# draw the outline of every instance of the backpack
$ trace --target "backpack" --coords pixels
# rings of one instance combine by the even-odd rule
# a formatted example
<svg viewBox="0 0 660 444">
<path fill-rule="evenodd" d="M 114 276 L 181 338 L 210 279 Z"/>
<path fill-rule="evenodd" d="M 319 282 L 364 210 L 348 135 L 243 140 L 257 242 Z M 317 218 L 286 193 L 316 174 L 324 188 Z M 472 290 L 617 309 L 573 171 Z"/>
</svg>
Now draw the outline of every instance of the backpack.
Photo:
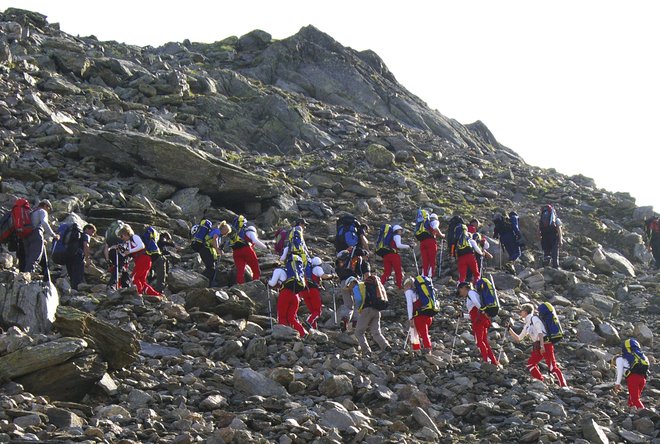
<svg viewBox="0 0 660 444">
<path fill-rule="evenodd" d="M 142 240 L 145 246 L 145 251 L 147 255 L 158 255 L 161 253 L 157 243 L 159 239 L 159 234 L 157 230 L 152 226 L 148 226 L 145 230 L 141 237 Z"/>
<path fill-rule="evenodd" d="M 556 223 L 556 212 L 552 205 L 545 205 L 542 210 L 539 222 L 539 227 L 542 232 L 556 231 L 557 226 Z"/>
<path fill-rule="evenodd" d="M 336 223 L 337 233 L 335 239 L 335 247 L 337 252 L 348 249 L 349 247 L 353 247 L 357 245 L 359 241 L 358 229 L 359 223 L 356 217 L 349 214 L 339 218 Z"/>
<path fill-rule="evenodd" d="M 453 254 L 455 249 L 456 238 L 456 228 L 461 226 L 465 224 L 464 220 L 459 216 L 455 216 L 450 219 L 447 234 L 447 242 L 451 253 Z"/>
<path fill-rule="evenodd" d="M 61 224 L 57 230 L 57 234 L 61 237 L 53 244 L 53 249 L 51 254 L 53 262 L 60 265 L 65 265 L 79 250 L 81 246 L 82 234 L 83 234 L 81 228 L 75 223 L 70 224 Z"/>
<path fill-rule="evenodd" d="M 500 303 L 497 294 L 497 290 L 491 281 L 486 278 L 481 278 L 476 283 L 475 288 L 481 299 L 481 306 L 480 311 L 492 318 L 498 314 L 500 307 Z"/>
<path fill-rule="evenodd" d="M 518 235 L 520 233 L 519 222 L 519 217 L 517 213 L 513 211 L 509 213 L 508 217 L 508 221 L 514 234 Z"/>
<path fill-rule="evenodd" d="M 288 230 L 284 228 L 280 228 L 276 231 L 274 240 L 275 240 L 274 250 L 277 255 L 280 256 L 282 255 L 287 241 L 289 236 Z"/>
<path fill-rule="evenodd" d="M 430 219 L 430 212 L 426 210 L 419 209 L 416 217 L 415 236 L 417 240 L 424 240 L 433 236 L 431 232 Z"/>
<path fill-rule="evenodd" d="M 284 281 L 283 286 L 290 289 L 295 292 L 303 289 L 306 287 L 305 268 L 302 258 L 297 255 L 291 255 L 289 259 L 286 262 L 284 269 L 286 273 L 287 279 Z"/>
<path fill-rule="evenodd" d="M 24 239 L 30 235 L 34 229 L 31 219 L 31 209 L 28 200 L 24 198 L 17 199 L 11 211 L 11 218 L 13 226 L 13 229 L 19 239 Z"/>
<path fill-rule="evenodd" d="M 648 374 L 649 366 L 649 362 L 645 354 L 641 350 L 640 345 L 636 339 L 628 339 L 623 342 L 622 347 L 622 356 L 629 362 L 629 369 L 626 371 L 624 376 L 628 376 L 632 373 L 634 373 L 646 376 Z"/>
<path fill-rule="evenodd" d="M 418 301 L 416 301 L 416 306 L 414 308 L 414 317 L 420 314 L 428 316 L 433 316 L 440 312 L 440 306 L 436 296 L 436 292 L 429 277 L 419 275 L 416 277 L 414 282 L 415 286 L 415 291 L 418 297 Z"/>
<path fill-rule="evenodd" d="M 0 219 L 0 243 L 10 242 L 10 239 L 14 233 L 14 229 L 12 221 L 12 215 L 11 211 L 6 212 Z"/>
<path fill-rule="evenodd" d="M 396 249 L 392 246 L 394 234 L 391 224 L 383 224 L 380 229 L 378 238 L 376 244 L 376 248 L 375 253 L 382 257 L 389 253 L 396 252 Z"/>
<path fill-rule="evenodd" d="M 468 231 L 467 226 L 465 224 L 456 226 L 454 233 L 454 237 L 455 255 L 460 256 L 474 252 L 474 250 L 469 241 L 470 241 L 471 237 Z"/>
<path fill-rule="evenodd" d="M 538 306 L 537 312 L 539 318 L 542 322 L 546 330 L 546 337 L 553 343 L 558 343 L 563 339 L 564 333 L 554 308 L 550 302 L 544 302 Z"/>
<path fill-rule="evenodd" d="M 203 243 L 206 241 L 206 237 L 213 227 L 212 221 L 208 219 L 202 219 L 199 224 L 194 225 L 191 229 L 191 236 L 193 242 Z"/>
<path fill-rule="evenodd" d="M 365 308 L 372 307 L 379 311 L 387 309 L 388 305 L 389 305 L 386 291 L 379 279 L 372 275 L 367 277 L 364 282 L 359 282 L 358 285 L 359 290 L 362 296 L 362 301 L 357 311 L 360 312 Z"/>
<path fill-rule="evenodd" d="M 300 255 L 306 264 L 306 257 L 303 238 L 302 230 L 299 226 L 295 226 L 289 231 L 287 245 L 289 248 L 289 254 L 295 254 Z"/>
<path fill-rule="evenodd" d="M 653 217 L 647 221 L 646 226 L 646 233 L 649 240 L 654 239 L 658 236 L 660 236 L 660 219 L 657 217 Z"/>
<path fill-rule="evenodd" d="M 116 233 L 121 227 L 125 225 L 124 221 L 118 220 L 111 223 L 107 229 L 105 233 L 105 241 L 108 246 L 120 245 L 123 241 L 118 237 Z"/>
</svg>

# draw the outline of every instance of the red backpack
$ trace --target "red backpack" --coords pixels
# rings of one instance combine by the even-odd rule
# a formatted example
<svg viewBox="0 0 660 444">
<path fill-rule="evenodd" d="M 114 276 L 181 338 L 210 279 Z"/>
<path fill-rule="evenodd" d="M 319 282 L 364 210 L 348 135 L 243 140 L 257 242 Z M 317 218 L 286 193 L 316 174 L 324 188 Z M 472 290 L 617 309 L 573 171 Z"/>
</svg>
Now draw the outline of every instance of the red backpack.
<svg viewBox="0 0 660 444">
<path fill-rule="evenodd" d="M 11 211 L 11 218 L 14 231 L 19 239 L 24 239 L 30 235 L 34 228 L 31 221 L 31 210 L 30 205 L 27 199 L 19 198 L 15 203 Z"/>
</svg>

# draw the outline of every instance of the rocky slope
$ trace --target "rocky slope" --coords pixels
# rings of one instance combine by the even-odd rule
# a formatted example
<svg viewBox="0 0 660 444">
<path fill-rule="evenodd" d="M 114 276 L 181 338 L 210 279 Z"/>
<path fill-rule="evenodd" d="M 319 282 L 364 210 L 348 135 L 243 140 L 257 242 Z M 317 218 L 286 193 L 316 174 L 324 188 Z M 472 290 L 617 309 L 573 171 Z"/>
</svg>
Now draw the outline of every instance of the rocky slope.
<svg viewBox="0 0 660 444">
<path fill-rule="evenodd" d="M 439 356 L 426 359 L 403 350 L 405 311 L 400 293 L 390 288 L 393 308 L 384 313 L 383 328 L 395 351 L 378 356 L 359 356 L 353 336 L 339 333 L 334 325 L 331 288 L 324 292 L 323 328 L 301 342 L 286 328 L 268 328 L 266 288 L 260 282 L 214 291 L 205 290 L 199 258 L 184 248 L 176 255 L 169 281 L 168 300 L 158 305 L 146 304 L 131 291 L 107 292 L 102 270 L 90 271 L 87 284 L 76 293 L 54 272 L 62 304 L 52 332 L 10 330 L 0 338 L 0 370 L 7 383 L 0 394 L 0 439 L 94 442 L 476 442 L 659 442 L 658 383 L 651 378 L 643 399 L 651 409 L 629 417 L 623 396 L 611 393 L 613 374 L 608 363 L 620 339 L 635 334 L 653 358 L 657 353 L 659 275 L 650 270 L 641 235 L 641 222 L 653 209 L 636 207 L 630 195 L 598 189 L 591 179 L 533 167 L 498 142 L 481 121 L 465 126 L 432 110 L 400 85 L 374 52 L 349 50 L 311 26 L 279 42 L 261 30 L 209 44 L 185 42 L 144 48 L 67 35 L 39 14 L 10 8 L 0 15 L 1 206 L 8 208 L 19 195 L 53 200 L 55 220 L 75 219 L 95 223 L 102 230 L 117 217 L 139 227 L 149 224 L 172 231 L 182 248 L 190 225 L 203 214 L 222 219 L 243 212 L 262 230 L 262 239 L 301 213 L 311 222 L 306 241 L 321 257 L 331 259 L 335 214 L 352 211 L 376 227 L 385 221 L 409 224 L 419 206 L 432 208 L 445 219 L 455 213 L 489 220 L 494 211 L 516 209 L 529 246 L 514 275 L 490 264 L 504 304 L 502 319 L 510 318 L 519 302 L 551 300 L 558 308 L 568 337 L 557 349 L 571 390 L 531 381 L 525 371 L 527 347 L 503 341 L 499 325 L 490 334 L 508 363 L 502 371 L 479 363 L 467 323 L 461 323 L 453 361 L 448 360 L 459 302 L 451 292 L 456 279 L 447 269 L 437 284 L 448 304 L 431 329 Z M 539 268 L 534 226 L 539 206 L 549 202 L 556 205 L 567 230 L 560 271 Z M 53 294 L 12 269 L 13 256 L 2 252 L 0 286 L 4 321 L 16 315 L 11 309 L 25 295 Z M 45 368 L 18 366 L 28 356 L 43 356 L 60 356 Z M 84 390 L 59 392 L 43 380 L 79 381 Z M 224 258 L 221 282 L 231 281 L 231 258 Z M 266 254 L 260 258 L 266 273 L 275 266 L 276 257 Z M 117 349 L 111 338 L 126 334 L 129 347 Z M 101 237 L 94 240 L 95 260 L 102 266 Z M 88 319 L 64 310 L 75 307 L 94 316 Z M 415 266 L 408 254 L 403 266 L 410 274 Z"/>
</svg>

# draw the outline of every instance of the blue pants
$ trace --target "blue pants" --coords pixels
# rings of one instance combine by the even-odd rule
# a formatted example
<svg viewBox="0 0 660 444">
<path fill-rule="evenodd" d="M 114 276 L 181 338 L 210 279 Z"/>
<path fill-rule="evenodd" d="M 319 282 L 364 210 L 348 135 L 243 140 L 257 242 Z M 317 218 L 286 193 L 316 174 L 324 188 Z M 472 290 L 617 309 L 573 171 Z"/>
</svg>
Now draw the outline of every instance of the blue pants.
<svg viewBox="0 0 660 444">
<path fill-rule="evenodd" d="M 509 261 L 514 261 L 521 256 L 521 249 L 513 232 L 508 233 L 502 233 L 500 236 L 500 241 L 504 248 L 507 252 L 509 256 Z"/>
</svg>

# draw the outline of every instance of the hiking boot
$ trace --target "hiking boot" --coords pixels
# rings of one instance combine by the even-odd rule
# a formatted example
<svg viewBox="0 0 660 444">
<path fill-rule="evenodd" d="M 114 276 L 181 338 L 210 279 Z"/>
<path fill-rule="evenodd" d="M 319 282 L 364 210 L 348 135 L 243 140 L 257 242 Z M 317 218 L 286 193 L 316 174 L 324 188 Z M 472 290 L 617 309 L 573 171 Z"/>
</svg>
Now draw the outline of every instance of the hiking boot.
<svg viewBox="0 0 660 444">
<path fill-rule="evenodd" d="M 306 330 L 309 331 L 313 329 L 313 327 L 307 320 L 303 320 L 303 322 L 302 323 Z"/>
<path fill-rule="evenodd" d="M 346 318 L 342 318 L 340 322 L 340 331 L 342 332 L 346 332 L 347 330 L 348 321 Z"/>
</svg>

